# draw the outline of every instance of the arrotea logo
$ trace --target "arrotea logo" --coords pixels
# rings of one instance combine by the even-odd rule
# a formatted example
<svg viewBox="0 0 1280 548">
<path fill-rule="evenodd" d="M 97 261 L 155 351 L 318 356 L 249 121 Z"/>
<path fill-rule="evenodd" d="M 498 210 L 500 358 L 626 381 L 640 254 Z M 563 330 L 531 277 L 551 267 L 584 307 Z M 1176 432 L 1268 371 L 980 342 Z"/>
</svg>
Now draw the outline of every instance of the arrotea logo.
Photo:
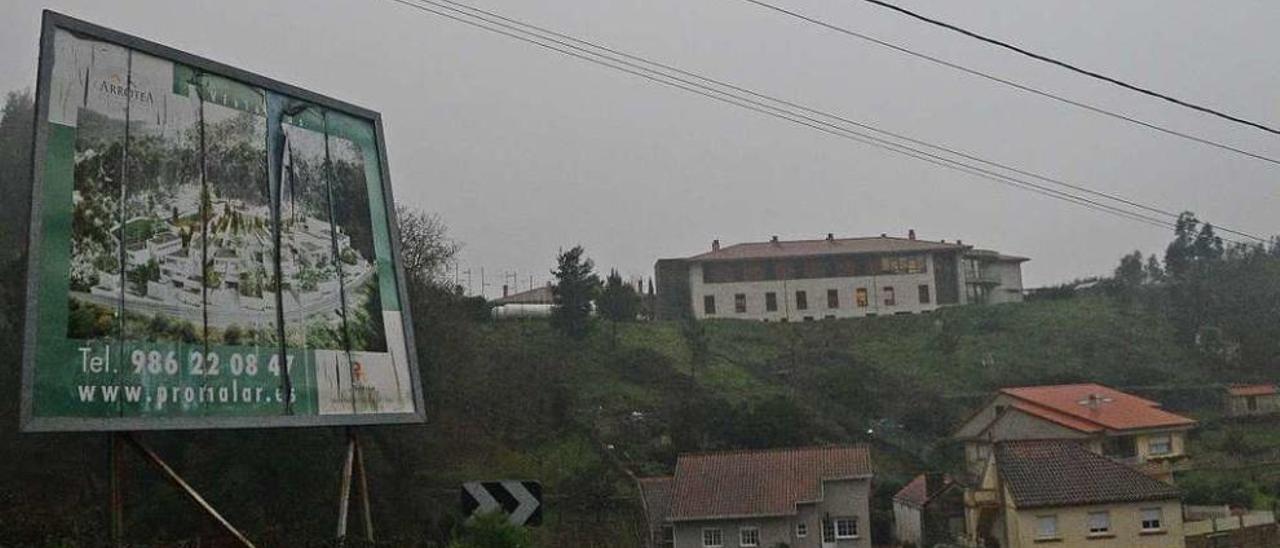
<svg viewBox="0 0 1280 548">
<path fill-rule="evenodd" d="M 148 104 L 154 103 L 154 96 L 152 91 L 139 89 L 132 83 L 126 83 L 126 80 L 118 73 L 112 74 L 100 82 L 98 87 L 100 93 L 117 98 Z"/>
</svg>

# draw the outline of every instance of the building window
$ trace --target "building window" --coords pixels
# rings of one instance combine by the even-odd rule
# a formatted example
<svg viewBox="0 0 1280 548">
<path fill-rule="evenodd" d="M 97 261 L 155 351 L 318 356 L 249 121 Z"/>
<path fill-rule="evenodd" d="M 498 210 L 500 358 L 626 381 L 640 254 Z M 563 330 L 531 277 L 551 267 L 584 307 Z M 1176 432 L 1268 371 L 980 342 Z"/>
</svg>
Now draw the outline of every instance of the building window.
<svg viewBox="0 0 1280 548">
<path fill-rule="evenodd" d="M 1142 531 L 1159 531 L 1163 530 L 1162 513 L 1162 508 L 1148 508 L 1141 510 L 1141 527 Z"/>
<path fill-rule="evenodd" d="M 704 296 L 704 314 L 709 315 L 716 315 L 715 297 L 712 295 Z"/>
<path fill-rule="evenodd" d="M 1087 517 L 1088 533 L 1091 535 L 1104 535 L 1110 533 L 1110 516 L 1108 511 L 1101 511 L 1099 512 L 1090 512 Z"/>
<path fill-rule="evenodd" d="M 855 298 L 856 306 L 860 308 L 865 308 L 869 305 L 868 297 L 868 293 L 866 288 L 856 288 L 855 293 Z"/>
<path fill-rule="evenodd" d="M 735 312 L 740 314 L 746 312 L 746 295 L 739 293 L 740 294 L 735 294 L 734 301 Z"/>
<path fill-rule="evenodd" d="M 803 538 L 807 537 L 807 524 L 803 522 L 798 522 L 796 525 L 796 536 L 799 538 Z"/>
<path fill-rule="evenodd" d="M 822 526 L 822 543 L 834 543 L 836 540 L 834 523 L 828 519 L 824 519 L 821 524 Z"/>
<path fill-rule="evenodd" d="M 1036 538 L 1041 539 L 1049 539 L 1058 538 L 1058 524 L 1056 515 L 1037 516 Z"/>
<path fill-rule="evenodd" d="M 918 287 L 919 303 L 924 304 L 929 304 L 931 301 L 930 287 L 927 285 L 919 285 Z"/>
<path fill-rule="evenodd" d="M 1170 434 L 1156 435 L 1149 438 L 1148 445 L 1150 455 L 1157 456 L 1167 455 L 1172 453 L 1172 439 Z"/>
<path fill-rule="evenodd" d="M 718 528 L 708 528 L 702 530 L 702 546 L 708 548 L 718 548 L 723 546 L 722 530 Z"/>
<path fill-rule="evenodd" d="M 807 310 L 807 295 L 805 291 L 801 290 L 796 292 L 796 306 L 798 310 Z"/>
<path fill-rule="evenodd" d="M 838 290 L 834 289 L 829 289 L 827 292 L 827 307 L 830 309 L 834 309 L 839 308 L 839 301 Z"/>
<path fill-rule="evenodd" d="M 890 286 L 885 286 L 882 291 L 884 296 L 884 306 L 895 306 L 896 304 L 895 293 L 894 288 Z"/>
<path fill-rule="evenodd" d="M 745 547 L 755 547 L 759 546 L 760 537 L 758 528 L 754 527 L 745 527 L 740 529 L 740 546 Z"/>
<path fill-rule="evenodd" d="M 765 295 L 765 301 L 766 311 L 771 312 L 777 311 L 777 298 L 776 293 L 772 292 L 767 292 Z"/>
<path fill-rule="evenodd" d="M 1247 396 L 1247 407 L 1248 411 L 1252 412 L 1256 412 L 1258 408 L 1256 396 Z"/>
<path fill-rule="evenodd" d="M 837 540 L 846 539 L 854 539 L 858 537 L 857 522 L 855 518 L 837 518 L 835 521 L 835 535 Z"/>
</svg>

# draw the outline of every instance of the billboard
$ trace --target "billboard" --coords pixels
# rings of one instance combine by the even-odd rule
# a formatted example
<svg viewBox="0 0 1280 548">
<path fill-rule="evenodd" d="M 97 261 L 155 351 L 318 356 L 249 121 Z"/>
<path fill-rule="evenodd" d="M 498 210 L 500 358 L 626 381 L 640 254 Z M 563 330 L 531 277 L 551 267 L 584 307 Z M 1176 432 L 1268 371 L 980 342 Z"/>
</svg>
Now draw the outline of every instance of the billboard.
<svg viewBox="0 0 1280 548">
<path fill-rule="evenodd" d="M 423 409 L 379 114 L 343 102 L 59 14 L 46 11 L 41 41 L 22 397 L 23 430 L 124 430 L 373 424 L 422 421 Z"/>
</svg>

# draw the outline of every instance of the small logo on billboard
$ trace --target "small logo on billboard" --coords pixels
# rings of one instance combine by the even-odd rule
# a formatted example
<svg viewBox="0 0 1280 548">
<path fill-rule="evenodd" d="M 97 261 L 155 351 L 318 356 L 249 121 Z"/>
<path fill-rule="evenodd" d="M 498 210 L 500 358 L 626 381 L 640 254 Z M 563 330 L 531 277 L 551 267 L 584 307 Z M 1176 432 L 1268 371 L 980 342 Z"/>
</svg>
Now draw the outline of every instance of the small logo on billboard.
<svg viewBox="0 0 1280 548">
<path fill-rule="evenodd" d="M 148 104 L 154 103 L 154 94 L 149 90 L 140 90 L 126 82 L 119 74 L 112 74 L 100 82 L 98 86 L 99 90 L 103 94 Z"/>
</svg>

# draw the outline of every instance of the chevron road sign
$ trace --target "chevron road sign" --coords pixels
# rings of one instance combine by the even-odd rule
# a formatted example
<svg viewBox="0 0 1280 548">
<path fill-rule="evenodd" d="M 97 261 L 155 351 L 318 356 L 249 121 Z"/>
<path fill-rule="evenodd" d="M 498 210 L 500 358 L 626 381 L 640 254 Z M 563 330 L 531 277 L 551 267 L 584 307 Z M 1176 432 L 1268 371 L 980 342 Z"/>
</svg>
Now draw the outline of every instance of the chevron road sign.
<svg viewBox="0 0 1280 548">
<path fill-rule="evenodd" d="M 515 525 L 539 526 L 542 521 L 542 485 L 535 481 L 524 481 L 502 480 L 504 481 L 468 482 L 463 484 L 461 495 L 462 512 L 470 519 L 482 514 L 498 511 L 508 514 L 508 522 Z"/>
</svg>

